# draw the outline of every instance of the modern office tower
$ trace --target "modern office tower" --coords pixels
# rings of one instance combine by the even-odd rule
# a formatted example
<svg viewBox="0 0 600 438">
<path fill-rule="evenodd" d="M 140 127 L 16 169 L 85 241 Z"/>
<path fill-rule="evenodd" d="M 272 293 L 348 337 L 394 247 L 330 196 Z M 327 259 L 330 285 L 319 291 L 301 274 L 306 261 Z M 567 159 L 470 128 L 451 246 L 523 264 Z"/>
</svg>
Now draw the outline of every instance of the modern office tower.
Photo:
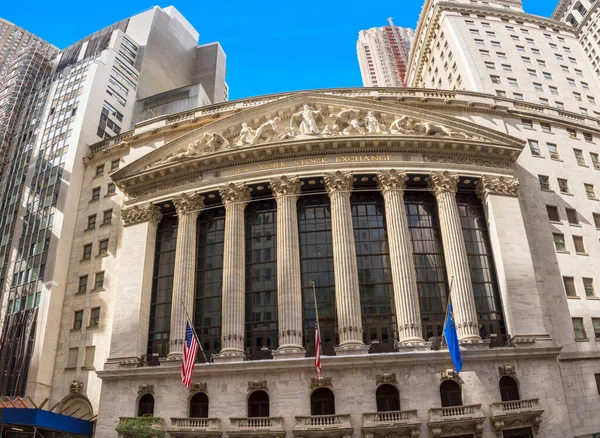
<svg viewBox="0 0 600 438">
<path fill-rule="evenodd" d="M 20 143 L 13 150 L 1 197 L 0 250 L 2 297 L 2 331 L 0 342 L 0 396 L 28 396 L 40 401 L 51 396 L 56 360 L 62 359 L 59 348 L 64 340 L 59 337 L 63 307 L 82 297 L 65 296 L 71 251 L 84 171 L 84 157 L 88 156 L 88 145 L 131 129 L 137 101 L 188 87 L 207 97 L 201 103 L 225 101 L 225 57 L 219 45 L 214 43 L 211 60 L 204 47 L 198 45 L 198 33 L 174 7 L 155 7 L 96 32 L 61 51 L 53 63 L 51 75 L 36 88 L 23 112 L 22 122 L 14 136 Z M 95 379 L 94 366 L 100 369 L 107 353 L 102 350 L 104 332 L 97 328 L 96 332 L 78 340 L 83 345 L 90 343 L 97 346 L 96 357 L 87 350 L 85 361 L 90 380 Z M 92 202 L 108 204 L 115 193 L 115 184 L 97 187 Z M 116 251 L 116 238 L 100 238 L 95 256 Z M 92 278 L 96 271 L 102 271 L 100 263 L 89 263 L 90 254 L 87 250 L 75 262 L 88 267 Z M 199 103 L 196 99 L 172 108 L 165 107 L 163 114 L 186 109 Z M 114 171 L 119 165 L 118 161 L 97 173 Z M 94 300 L 105 300 L 104 294 L 95 294 Z M 94 320 L 79 323 L 95 327 Z M 57 378 L 65 376 L 61 369 Z"/>
<path fill-rule="evenodd" d="M 51 50 L 58 50 L 35 35 L 6 20 L 0 18 L 0 78 L 4 75 L 12 58 L 22 49 L 38 41 L 42 47 Z"/>
<path fill-rule="evenodd" d="M 404 87 L 406 67 L 415 30 L 396 26 L 390 17 L 389 26 L 360 30 L 357 45 L 357 51 L 363 86 L 368 87 Z"/>
<path fill-rule="evenodd" d="M 597 78 L 600 78 L 600 22 L 599 18 L 600 10 L 600 3 L 588 0 L 560 0 L 554 12 L 553 18 L 571 24 L 579 38 L 579 40 L 593 67 Z"/>
<path fill-rule="evenodd" d="M 596 298 L 600 252 L 597 229 L 600 225 L 597 189 L 600 185 L 600 168 L 598 139 L 593 130 L 598 126 L 600 115 L 600 87 L 593 57 L 589 58 L 594 42 L 584 39 L 571 24 L 524 13 L 520 1 L 460 2 L 453 3 L 428 1 L 422 11 L 408 73 L 408 86 L 444 89 L 450 104 L 456 90 L 476 91 L 496 96 L 496 107 L 513 106 L 523 141 L 529 146 L 518 158 L 516 170 L 521 182 L 521 193 L 533 196 L 526 208 L 546 224 L 529 224 L 530 240 L 534 242 L 553 242 L 556 249 L 557 283 L 567 298 L 573 328 L 563 340 L 563 351 L 558 358 L 563 379 L 567 406 L 575 436 L 589 436 L 600 431 L 600 417 L 594 415 L 584 422 L 581 412 L 600 408 L 593 373 L 600 373 L 600 342 L 600 304 Z M 554 17 L 577 19 L 581 26 L 598 24 L 585 10 L 585 2 L 577 2 L 570 10 L 565 2 L 561 2 Z M 543 254 L 536 268 L 538 278 L 546 271 Z M 537 118 L 524 112 L 538 111 Z M 586 37 L 594 38 L 590 31 Z"/>
</svg>

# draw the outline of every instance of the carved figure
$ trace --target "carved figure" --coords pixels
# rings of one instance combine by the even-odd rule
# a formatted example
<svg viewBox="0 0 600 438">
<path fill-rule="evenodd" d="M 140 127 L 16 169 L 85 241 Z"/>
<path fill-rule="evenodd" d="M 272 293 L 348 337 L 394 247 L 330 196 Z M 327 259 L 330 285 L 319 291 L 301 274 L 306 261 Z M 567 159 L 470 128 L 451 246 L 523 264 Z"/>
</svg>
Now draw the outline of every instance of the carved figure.
<svg viewBox="0 0 600 438">
<path fill-rule="evenodd" d="M 189 158 L 191 158 L 203 155 L 207 153 L 215 152 L 222 149 L 226 149 L 229 145 L 229 143 L 224 137 L 219 134 L 213 133 L 205 133 L 202 138 L 197 140 L 193 143 L 189 144 L 186 150 L 180 153 L 164 159 L 154 164 L 154 166 L 166 164 L 183 160 Z"/>
<path fill-rule="evenodd" d="M 79 393 L 83 392 L 84 388 L 84 386 L 83 382 L 77 380 L 73 380 L 72 384 L 70 386 L 70 392 L 73 393 Z"/>
<path fill-rule="evenodd" d="M 335 120 L 334 124 L 331 128 L 332 130 L 336 129 L 341 131 L 344 135 L 354 135 L 358 134 L 360 135 L 365 134 L 365 130 L 361 127 L 358 118 L 358 113 L 354 110 L 343 110 L 335 114 L 330 115 L 330 118 Z"/>
<path fill-rule="evenodd" d="M 395 134 L 413 135 L 434 136 L 442 137 L 445 136 L 452 137 L 469 138 L 469 136 L 463 133 L 456 131 L 454 131 L 444 126 L 425 121 L 421 122 L 407 116 L 403 116 L 398 119 L 394 120 L 390 127 L 390 131 Z"/>
<path fill-rule="evenodd" d="M 244 122 L 240 131 L 240 134 L 237 141 L 235 145 L 239 147 L 244 146 L 250 144 L 255 138 L 255 131 L 251 128 L 249 127 L 247 123 Z"/>
<path fill-rule="evenodd" d="M 391 125 L 390 124 L 390 129 L 391 133 L 397 134 L 398 133 L 403 134 L 407 134 L 412 133 L 414 126 L 415 121 L 407 116 L 403 116 L 398 119 L 395 119 Z"/>
<path fill-rule="evenodd" d="M 374 115 L 372 111 L 368 111 L 367 114 L 364 119 L 365 126 L 367 130 L 368 133 L 383 133 L 383 132 L 377 119 Z"/>
<path fill-rule="evenodd" d="M 273 137 L 280 136 L 281 132 L 278 127 L 278 123 L 282 120 L 278 117 L 276 117 L 260 125 L 257 129 L 255 133 L 254 137 L 251 141 L 251 144 L 255 144 L 264 134 L 266 136 L 265 143 L 271 141 Z"/>
<path fill-rule="evenodd" d="M 313 110 L 305 103 L 302 110 L 298 112 L 293 114 L 290 123 L 290 127 L 294 128 L 294 122 L 300 121 L 299 130 L 300 134 L 319 134 L 320 132 L 316 119 L 321 113 L 321 109 L 317 110 Z"/>
<path fill-rule="evenodd" d="M 222 149 L 228 148 L 229 142 L 222 136 L 218 134 L 214 133 L 207 133 L 202 137 L 206 142 L 206 149 L 205 147 L 206 152 L 216 152 Z"/>
<path fill-rule="evenodd" d="M 279 140 L 289 139 L 293 138 L 297 135 L 294 129 L 290 127 L 286 127 L 283 132 L 282 131 L 278 137 Z"/>
</svg>

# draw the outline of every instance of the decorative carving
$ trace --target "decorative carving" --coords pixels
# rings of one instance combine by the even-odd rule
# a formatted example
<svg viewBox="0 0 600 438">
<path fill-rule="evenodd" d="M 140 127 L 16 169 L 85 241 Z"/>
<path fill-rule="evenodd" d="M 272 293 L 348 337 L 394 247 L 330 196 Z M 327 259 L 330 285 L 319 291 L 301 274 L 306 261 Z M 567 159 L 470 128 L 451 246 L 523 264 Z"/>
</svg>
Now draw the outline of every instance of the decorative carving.
<svg viewBox="0 0 600 438">
<path fill-rule="evenodd" d="M 199 383 L 191 383 L 189 391 L 192 392 L 207 392 L 207 383 L 205 382 L 201 382 Z"/>
<path fill-rule="evenodd" d="M 142 205 L 138 205 L 125 209 L 121 210 L 121 217 L 126 227 L 145 222 L 150 222 L 157 226 L 162 217 L 162 215 L 159 208 L 151 203 L 147 203 Z"/>
<path fill-rule="evenodd" d="M 270 186 L 276 198 L 278 198 L 281 196 L 298 196 L 301 192 L 301 181 L 297 176 L 289 178 L 285 175 L 278 178 L 274 178 L 270 180 Z"/>
<path fill-rule="evenodd" d="M 447 170 L 442 172 L 431 172 L 431 173 L 428 179 L 428 184 L 429 190 L 437 194 L 443 192 L 447 192 L 456 193 L 459 180 L 459 176 L 454 174 L 450 174 Z"/>
<path fill-rule="evenodd" d="M 264 139 L 264 143 L 270 142 L 275 138 L 279 139 L 283 133 L 278 126 L 278 123 L 282 120 L 278 117 L 269 120 L 262 124 L 256 129 L 255 134 L 251 141 L 252 145 L 256 144 L 258 140 Z"/>
<path fill-rule="evenodd" d="M 229 148 L 229 142 L 222 135 L 215 133 L 204 133 L 203 137 L 188 145 L 185 151 L 163 159 L 149 166 L 149 167 L 153 167 L 180 161 L 197 157 L 207 154 L 216 152 Z"/>
<path fill-rule="evenodd" d="M 326 173 L 324 176 L 324 180 L 326 189 L 330 194 L 336 192 L 351 192 L 353 188 L 353 177 L 351 173 L 344 173 L 340 171 L 336 171 L 335 173 Z"/>
<path fill-rule="evenodd" d="M 376 385 L 387 384 L 391 383 L 396 385 L 397 381 L 396 374 L 394 373 L 383 373 L 385 374 L 380 374 L 376 375 Z"/>
<path fill-rule="evenodd" d="M 404 171 L 399 172 L 393 169 L 389 171 L 381 171 L 377 173 L 377 183 L 381 191 L 394 190 L 398 190 L 403 191 L 406 186 L 406 182 L 410 179 Z"/>
<path fill-rule="evenodd" d="M 367 114 L 364 119 L 365 126 L 367 130 L 368 133 L 383 133 L 383 131 L 380 126 L 379 122 L 375 116 L 374 115 L 372 111 L 368 111 Z"/>
<path fill-rule="evenodd" d="M 463 138 L 464 139 L 473 138 L 473 139 L 477 138 L 458 131 L 454 131 L 445 126 L 425 121 L 419 121 L 406 115 L 394 120 L 390 126 L 390 130 L 392 134 L 415 135 L 424 136 L 447 137 Z"/>
<path fill-rule="evenodd" d="M 330 119 L 334 120 L 332 125 L 326 127 L 325 134 L 334 135 L 338 135 L 341 133 L 345 135 L 364 135 L 365 131 L 358 119 L 358 110 L 348 109 L 350 110 L 343 110 L 335 114 L 330 114 Z"/>
<path fill-rule="evenodd" d="M 83 382 L 77 380 L 73 380 L 71 385 L 70 386 L 70 393 L 82 393 L 84 390 L 84 386 Z"/>
<path fill-rule="evenodd" d="M 513 366 L 509 365 L 505 365 L 503 366 L 499 366 L 498 368 L 499 374 L 500 376 L 509 375 L 516 375 L 516 370 Z"/>
<path fill-rule="evenodd" d="M 332 381 L 331 377 L 322 377 L 318 379 L 316 378 L 311 378 L 310 386 L 311 390 L 312 391 L 318 388 L 324 387 L 332 389 Z"/>
<path fill-rule="evenodd" d="M 443 381 L 448 380 L 452 380 L 458 382 L 460 382 L 460 378 L 458 373 L 456 373 L 456 371 L 452 369 L 448 369 L 440 371 L 440 380 Z"/>
<path fill-rule="evenodd" d="M 177 196 L 172 199 L 173 203 L 174 204 L 179 215 L 188 213 L 193 212 L 197 212 L 203 208 L 204 208 L 204 197 L 198 192 L 194 192 L 192 193 L 182 193 L 181 195 Z"/>
<path fill-rule="evenodd" d="M 267 381 L 265 380 L 256 380 L 252 381 L 248 381 L 248 391 L 261 390 L 267 391 L 268 387 Z"/>
<path fill-rule="evenodd" d="M 432 154 L 424 154 L 422 159 L 426 162 L 443 163 L 483 167 L 496 168 L 510 169 L 514 166 L 510 161 L 506 160 L 484 159 L 456 156 Z"/>
<path fill-rule="evenodd" d="M 519 180 L 515 178 L 510 178 L 500 177 L 496 178 L 485 175 L 483 175 L 476 185 L 476 193 L 481 199 L 485 199 L 486 196 L 493 195 L 516 197 L 518 196 L 518 191 L 520 184 Z"/>
<path fill-rule="evenodd" d="M 246 184 L 242 183 L 232 183 L 220 187 L 219 190 L 222 200 L 224 204 L 239 203 L 247 203 L 250 199 L 250 194 L 251 190 Z"/>
<path fill-rule="evenodd" d="M 298 127 L 300 134 L 319 134 L 320 132 L 316 119 L 321 116 L 321 109 L 317 110 L 312 110 L 308 104 L 304 104 L 302 108 L 299 112 L 293 114 L 290 123 L 290 128 L 294 129 Z M 296 124 L 300 121 L 299 125 Z"/>
<path fill-rule="evenodd" d="M 255 135 L 255 131 L 251 128 L 249 127 L 247 123 L 242 123 L 242 125 L 238 139 L 235 144 L 238 147 L 240 147 L 251 144 L 253 140 Z"/>
<path fill-rule="evenodd" d="M 154 395 L 154 385 L 152 384 L 146 384 L 144 385 L 139 385 L 138 394 L 139 395 L 147 394 L 151 394 Z"/>
</svg>

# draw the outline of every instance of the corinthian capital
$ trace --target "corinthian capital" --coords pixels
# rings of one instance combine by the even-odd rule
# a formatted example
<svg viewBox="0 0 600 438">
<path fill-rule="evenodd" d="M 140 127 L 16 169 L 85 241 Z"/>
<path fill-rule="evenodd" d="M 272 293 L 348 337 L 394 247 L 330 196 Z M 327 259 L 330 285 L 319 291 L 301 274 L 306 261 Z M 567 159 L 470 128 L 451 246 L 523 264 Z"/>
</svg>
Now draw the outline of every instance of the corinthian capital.
<svg viewBox="0 0 600 438">
<path fill-rule="evenodd" d="M 147 203 L 142 205 L 138 205 L 125 209 L 121 210 L 121 217 L 126 227 L 145 222 L 150 222 L 157 226 L 160 221 L 162 216 L 158 207 L 151 203 Z"/>
<path fill-rule="evenodd" d="M 520 186 L 519 180 L 515 178 L 510 178 L 500 177 L 496 178 L 485 175 L 483 175 L 476 185 L 476 194 L 482 199 L 489 195 L 495 195 L 515 197 L 518 195 L 518 190 Z"/>
<path fill-rule="evenodd" d="M 329 194 L 337 192 L 351 192 L 353 188 L 353 177 L 351 173 L 344 173 L 340 171 L 336 171 L 335 173 L 326 173 L 324 176 L 325 187 Z"/>
<path fill-rule="evenodd" d="M 231 183 L 229 185 L 219 187 L 219 191 L 224 205 L 235 203 L 242 203 L 246 204 L 250 199 L 250 188 L 246 184 L 242 183 L 239 184 Z"/>
<path fill-rule="evenodd" d="M 405 191 L 406 183 L 409 179 L 405 172 L 399 172 L 393 169 L 389 171 L 381 171 L 377 173 L 377 182 L 380 190 L 383 192 L 390 190 L 394 190 Z"/>
<path fill-rule="evenodd" d="M 454 174 L 450 174 L 447 170 L 442 172 L 431 172 L 431 173 L 428 179 L 428 184 L 429 190 L 436 194 L 446 192 L 456 193 L 459 180 L 459 176 Z"/>
<path fill-rule="evenodd" d="M 177 196 L 172 199 L 173 203 L 175 206 L 178 214 L 180 215 L 193 212 L 197 212 L 203 208 L 204 208 L 204 197 L 197 192 L 191 193 L 182 193 L 181 195 Z"/>
<path fill-rule="evenodd" d="M 270 182 L 270 186 L 276 198 L 283 196 L 298 196 L 301 192 L 301 183 L 299 177 L 293 177 L 289 178 L 286 176 L 282 176 L 279 178 L 273 178 Z"/>
</svg>

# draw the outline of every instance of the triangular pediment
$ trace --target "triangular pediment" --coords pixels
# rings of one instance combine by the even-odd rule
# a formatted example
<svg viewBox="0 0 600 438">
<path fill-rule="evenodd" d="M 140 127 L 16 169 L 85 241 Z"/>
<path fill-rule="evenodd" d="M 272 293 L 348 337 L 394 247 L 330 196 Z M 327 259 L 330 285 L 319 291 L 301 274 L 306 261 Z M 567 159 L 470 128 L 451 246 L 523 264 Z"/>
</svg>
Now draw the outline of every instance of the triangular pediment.
<svg viewBox="0 0 600 438">
<path fill-rule="evenodd" d="M 370 142 L 388 142 L 401 139 L 414 144 L 421 142 L 436 142 L 512 149 L 519 152 L 524 145 L 521 140 L 471 122 L 460 120 L 442 113 L 399 102 L 384 102 L 364 97 L 359 98 L 335 95 L 324 92 L 301 92 L 223 117 L 190 132 L 160 147 L 113 174 L 113 178 L 118 181 L 139 174 L 178 167 L 182 164 L 198 161 L 216 160 L 221 161 L 235 155 L 258 157 L 263 150 L 269 156 L 268 150 L 282 150 L 295 145 L 318 144 L 321 149 L 326 148 L 328 144 L 355 142 L 363 144 Z"/>
</svg>

